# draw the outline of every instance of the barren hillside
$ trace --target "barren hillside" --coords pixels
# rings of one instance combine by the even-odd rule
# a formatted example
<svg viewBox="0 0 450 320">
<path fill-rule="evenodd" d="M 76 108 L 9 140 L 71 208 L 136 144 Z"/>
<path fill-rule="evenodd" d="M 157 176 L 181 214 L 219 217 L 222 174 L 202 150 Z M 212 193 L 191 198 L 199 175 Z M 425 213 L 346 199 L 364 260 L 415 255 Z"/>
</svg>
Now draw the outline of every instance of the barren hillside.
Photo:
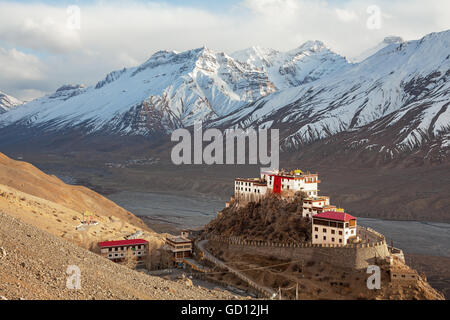
<svg viewBox="0 0 450 320">
<path fill-rule="evenodd" d="M 56 235 L 67 239 L 86 248 L 95 248 L 96 243 L 103 240 L 121 239 L 125 236 L 134 233 L 138 230 L 144 231 L 143 237 L 156 246 L 162 245 L 162 237 L 148 228 L 142 221 L 131 213 L 86 187 L 68 185 L 56 177 L 48 175 L 38 169 L 29 163 L 13 160 L 0 153 L 0 207 L 11 215 L 33 225 Z M 93 219 L 100 224 L 80 230 L 75 229 L 83 218 L 83 214 L 86 210 L 94 213 Z"/>
<path fill-rule="evenodd" d="M 190 286 L 185 283 L 170 281 L 157 277 L 148 276 L 112 262 L 62 239 L 23 222 L 7 214 L 0 212 L 0 299 L 130 299 L 231 299 L 235 297 L 225 292 Z M 67 289 L 66 285 L 69 275 L 65 272 L 70 265 L 78 266 L 81 272 L 81 290 Z"/>
</svg>

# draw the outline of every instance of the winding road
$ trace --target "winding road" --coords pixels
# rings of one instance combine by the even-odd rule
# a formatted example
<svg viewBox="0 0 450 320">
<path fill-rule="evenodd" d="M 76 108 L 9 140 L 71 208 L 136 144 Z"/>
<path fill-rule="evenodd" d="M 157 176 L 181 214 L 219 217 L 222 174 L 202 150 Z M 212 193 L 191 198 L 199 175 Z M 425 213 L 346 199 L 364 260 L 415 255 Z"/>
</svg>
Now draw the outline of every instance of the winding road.
<svg viewBox="0 0 450 320">
<path fill-rule="evenodd" d="M 222 261 L 218 259 L 208 252 L 205 248 L 205 246 L 208 242 L 208 240 L 202 240 L 197 243 L 198 249 L 203 253 L 203 257 L 218 266 L 229 271 L 231 273 L 235 275 L 247 283 L 252 287 L 257 289 L 265 293 L 268 297 L 275 298 L 278 294 L 272 289 L 258 284 L 249 278 L 243 273 L 237 269 L 231 267 Z"/>
</svg>

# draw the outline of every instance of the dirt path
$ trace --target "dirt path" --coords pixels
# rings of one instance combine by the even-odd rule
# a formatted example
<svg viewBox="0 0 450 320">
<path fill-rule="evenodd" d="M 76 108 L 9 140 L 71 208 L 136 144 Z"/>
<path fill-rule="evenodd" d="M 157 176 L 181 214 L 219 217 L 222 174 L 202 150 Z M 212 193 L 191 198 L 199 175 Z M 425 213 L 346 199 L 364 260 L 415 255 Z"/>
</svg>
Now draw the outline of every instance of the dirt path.
<svg viewBox="0 0 450 320">
<path fill-rule="evenodd" d="M 252 280 L 243 273 L 237 269 L 231 267 L 222 261 L 218 259 L 208 252 L 205 248 L 205 246 L 208 242 L 208 240 L 202 240 L 197 243 L 197 248 L 201 251 L 206 259 L 214 263 L 218 266 L 229 271 L 250 285 L 250 287 L 257 288 L 262 291 L 266 292 L 268 296 L 274 297 L 278 294 L 270 288 L 262 286 L 258 284 Z"/>
</svg>

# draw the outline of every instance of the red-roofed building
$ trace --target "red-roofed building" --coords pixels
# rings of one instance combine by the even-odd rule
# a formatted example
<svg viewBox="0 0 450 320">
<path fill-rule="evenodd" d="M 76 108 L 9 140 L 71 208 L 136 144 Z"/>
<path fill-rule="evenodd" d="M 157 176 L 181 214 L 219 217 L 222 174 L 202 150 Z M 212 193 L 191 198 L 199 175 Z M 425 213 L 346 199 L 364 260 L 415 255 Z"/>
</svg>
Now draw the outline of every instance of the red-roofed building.
<svg viewBox="0 0 450 320">
<path fill-rule="evenodd" d="M 129 240 L 105 241 L 98 244 L 100 248 L 101 254 L 102 256 L 115 262 L 124 262 L 130 254 L 136 257 L 136 261 L 142 262 L 148 254 L 148 250 L 149 246 L 148 241 L 143 239 L 131 239 Z"/>
<path fill-rule="evenodd" d="M 314 215 L 312 218 L 312 244 L 331 244 L 346 245 L 350 239 L 355 238 L 357 233 L 356 230 L 357 226 L 356 222 L 356 218 L 351 215 L 344 212 L 328 211 Z"/>
</svg>

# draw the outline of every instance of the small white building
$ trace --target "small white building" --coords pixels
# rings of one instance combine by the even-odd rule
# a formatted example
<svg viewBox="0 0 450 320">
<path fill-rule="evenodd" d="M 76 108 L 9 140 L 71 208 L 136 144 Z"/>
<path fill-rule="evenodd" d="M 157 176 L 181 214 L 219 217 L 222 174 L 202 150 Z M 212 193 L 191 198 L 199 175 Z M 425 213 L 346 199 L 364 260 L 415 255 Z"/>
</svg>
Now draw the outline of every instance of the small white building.
<svg viewBox="0 0 450 320">
<path fill-rule="evenodd" d="M 243 201 L 247 202 L 254 201 L 259 201 L 266 194 L 267 190 L 267 182 L 261 179 L 257 178 L 251 178 L 247 179 L 237 178 L 235 181 L 235 199 L 239 201 Z"/>
<path fill-rule="evenodd" d="M 326 196 L 318 196 L 316 197 L 308 197 L 303 199 L 302 214 L 303 217 L 311 218 L 314 215 L 322 212 L 331 211 L 337 211 L 337 207 L 333 205 L 330 205 L 330 198 Z"/>
<path fill-rule="evenodd" d="M 166 239 L 164 248 L 170 252 L 172 260 L 175 266 L 182 264 L 185 258 L 190 258 L 192 254 L 193 248 L 193 241 L 189 237 L 189 232 L 186 230 L 182 230 L 180 236 L 167 236 Z"/>
<path fill-rule="evenodd" d="M 312 244 L 329 244 L 346 245 L 350 239 L 358 237 L 356 229 L 357 227 L 356 218 L 351 215 L 344 212 L 327 211 L 317 214 L 312 217 Z"/>
</svg>

